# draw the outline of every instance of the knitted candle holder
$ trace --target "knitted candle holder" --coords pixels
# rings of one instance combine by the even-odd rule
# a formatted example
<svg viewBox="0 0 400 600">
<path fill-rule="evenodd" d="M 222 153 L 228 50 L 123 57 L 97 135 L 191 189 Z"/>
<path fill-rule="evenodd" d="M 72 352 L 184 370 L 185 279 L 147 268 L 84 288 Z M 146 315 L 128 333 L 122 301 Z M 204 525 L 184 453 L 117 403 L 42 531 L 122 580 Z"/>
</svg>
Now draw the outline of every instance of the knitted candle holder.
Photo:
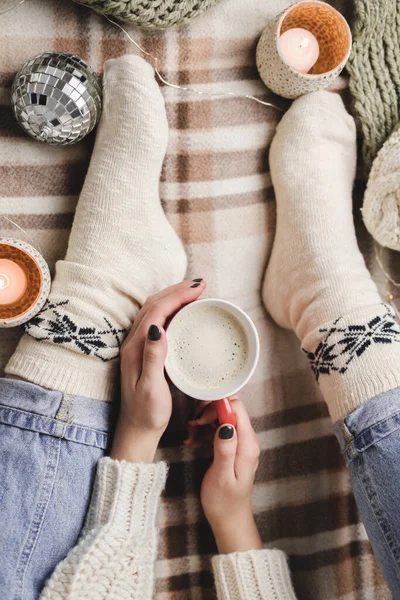
<svg viewBox="0 0 400 600">
<path fill-rule="evenodd" d="M 310 92 L 329 87 L 345 66 L 351 52 L 351 31 L 344 17 L 330 5 L 316 0 L 305 0 L 290 7 L 277 16 L 273 22 L 265 28 L 258 43 L 256 57 L 258 70 L 261 78 L 269 89 L 277 94 L 286 98 L 293 99 Z M 284 32 L 294 28 L 302 28 L 312 33 L 317 39 L 319 46 L 319 57 L 316 63 L 309 73 L 303 74 L 295 70 L 286 62 L 279 49 L 279 38 Z"/>
<path fill-rule="evenodd" d="M 27 287 L 25 293 L 15 303 L 4 305 L 0 304 L 0 327 L 5 328 L 14 327 L 22 324 L 33 318 L 42 308 L 49 294 L 50 290 L 51 280 L 48 266 L 41 254 L 33 247 L 25 242 L 10 238 L 0 238 L 0 259 L 7 259 L 17 264 L 23 271 L 27 279 Z"/>
<path fill-rule="evenodd" d="M 220 0 L 159 0 L 155 2 L 154 0 L 75 0 L 77 3 L 85 5 L 93 9 L 101 14 L 112 16 L 119 20 L 131 22 L 140 27 L 151 29 L 163 29 L 182 24 L 196 17 L 216 4 Z"/>
</svg>

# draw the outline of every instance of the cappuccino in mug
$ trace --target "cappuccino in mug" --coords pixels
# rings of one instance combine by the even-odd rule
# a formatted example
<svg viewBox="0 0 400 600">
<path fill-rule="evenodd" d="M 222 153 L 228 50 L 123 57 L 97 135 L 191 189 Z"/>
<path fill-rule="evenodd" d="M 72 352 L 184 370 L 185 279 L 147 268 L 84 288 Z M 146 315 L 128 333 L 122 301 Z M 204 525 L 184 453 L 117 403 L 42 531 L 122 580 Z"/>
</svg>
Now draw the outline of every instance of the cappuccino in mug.
<svg viewBox="0 0 400 600">
<path fill-rule="evenodd" d="M 231 312 L 220 306 L 199 302 L 194 304 L 191 311 L 180 311 L 173 320 L 174 326 L 174 333 L 169 340 L 168 357 L 168 362 L 174 373 L 181 383 L 199 391 L 213 392 L 230 385 L 240 377 L 247 364 L 249 352 L 249 344 L 247 334 L 240 320 Z"/>
</svg>

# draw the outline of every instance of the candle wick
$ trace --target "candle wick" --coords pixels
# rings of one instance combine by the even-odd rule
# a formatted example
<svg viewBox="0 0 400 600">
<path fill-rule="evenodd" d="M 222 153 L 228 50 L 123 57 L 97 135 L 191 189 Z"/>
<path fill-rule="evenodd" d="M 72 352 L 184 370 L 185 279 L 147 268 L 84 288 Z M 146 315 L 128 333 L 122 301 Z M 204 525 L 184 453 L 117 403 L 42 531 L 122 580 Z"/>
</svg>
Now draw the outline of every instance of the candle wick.
<svg viewBox="0 0 400 600">
<path fill-rule="evenodd" d="M 300 48 L 304 48 L 308 47 L 310 42 L 309 39 L 305 38 L 304 37 L 304 41 L 303 39 L 299 46 Z"/>
<path fill-rule="evenodd" d="M 5 274 L 0 274 L 0 289 L 6 289 L 10 284 L 10 282 L 9 277 Z"/>
</svg>

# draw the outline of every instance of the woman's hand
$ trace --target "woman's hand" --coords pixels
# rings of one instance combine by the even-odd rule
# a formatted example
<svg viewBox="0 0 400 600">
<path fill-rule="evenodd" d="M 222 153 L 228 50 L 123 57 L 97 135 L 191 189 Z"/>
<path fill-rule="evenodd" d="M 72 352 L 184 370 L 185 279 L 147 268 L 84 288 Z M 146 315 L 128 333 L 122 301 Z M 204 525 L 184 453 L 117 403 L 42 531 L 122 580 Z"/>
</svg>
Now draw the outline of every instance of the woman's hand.
<svg viewBox="0 0 400 600">
<path fill-rule="evenodd" d="M 111 452 L 111 458 L 133 462 L 152 462 L 160 439 L 168 424 L 172 409 L 172 401 L 170 391 L 164 373 L 164 365 L 167 353 L 167 342 L 164 327 L 168 318 L 185 305 L 197 299 L 205 289 L 205 282 L 201 281 L 197 287 L 193 287 L 193 281 L 184 281 L 149 298 L 139 312 L 132 328 L 121 349 L 121 404 L 119 417 Z"/>
<path fill-rule="evenodd" d="M 258 440 L 250 422 L 248 414 L 240 400 L 233 398 L 232 403 L 237 420 L 237 429 L 229 425 L 221 425 L 215 434 L 214 443 L 214 461 L 204 477 L 201 490 L 201 499 L 204 511 L 212 529 L 215 537 L 219 552 L 225 554 L 253 549 L 262 549 L 262 543 L 253 517 L 251 496 L 260 452 Z M 212 423 L 216 417 L 216 410 L 212 403 L 205 409 L 200 418 L 196 420 L 196 425 L 204 425 Z"/>
</svg>

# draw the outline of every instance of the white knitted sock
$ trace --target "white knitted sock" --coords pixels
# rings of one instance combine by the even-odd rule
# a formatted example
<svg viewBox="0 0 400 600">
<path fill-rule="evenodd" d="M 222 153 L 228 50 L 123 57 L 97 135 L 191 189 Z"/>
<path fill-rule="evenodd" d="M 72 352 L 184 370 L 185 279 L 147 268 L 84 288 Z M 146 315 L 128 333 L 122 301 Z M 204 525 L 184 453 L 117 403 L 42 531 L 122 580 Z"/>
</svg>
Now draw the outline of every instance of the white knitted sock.
<svg viewBox="0 0 400 600">
<path fill-rule="evenodd" d="M 167 145 L 168 131 L 164 102 L 150 65 L 136 55 L 106 61 L 104 76 L 104 105 L 90 166 L 78 204 L 65 260 L 58 262 L 49 301 L 39 315 L 26 325 L 26 333 L 6 368 L 6 373 L 20 377 L 49 388 L 111 401 L 117 382 L 119 348 L 125 332 L 130 328 L 139 307 L 149 295 L 182 279 L 186 269 L 186 258 L 182 245 L 164 213 L 159 200 L 159 177 Z"/>
<path fill-rule="evenodd" d="M 321 91 L 301 97 L 295 101 L 279 125 L 270 152 L 270 167 L 277 203 L 277 225 L 275 241 L 263 288 L 263 299 L 268 311 L 278 324 L 294 330 L 307 353 L 334 422 L 369 398 L 400 385 L 400 331 L 388 306 L 383 305 L 375 285 L 371 278 L 357 244 L 352 213 L 352 190 L 356 164 L 356 135 L 353 119 L 347 113 L 339 96 Z"/>
</svg>

